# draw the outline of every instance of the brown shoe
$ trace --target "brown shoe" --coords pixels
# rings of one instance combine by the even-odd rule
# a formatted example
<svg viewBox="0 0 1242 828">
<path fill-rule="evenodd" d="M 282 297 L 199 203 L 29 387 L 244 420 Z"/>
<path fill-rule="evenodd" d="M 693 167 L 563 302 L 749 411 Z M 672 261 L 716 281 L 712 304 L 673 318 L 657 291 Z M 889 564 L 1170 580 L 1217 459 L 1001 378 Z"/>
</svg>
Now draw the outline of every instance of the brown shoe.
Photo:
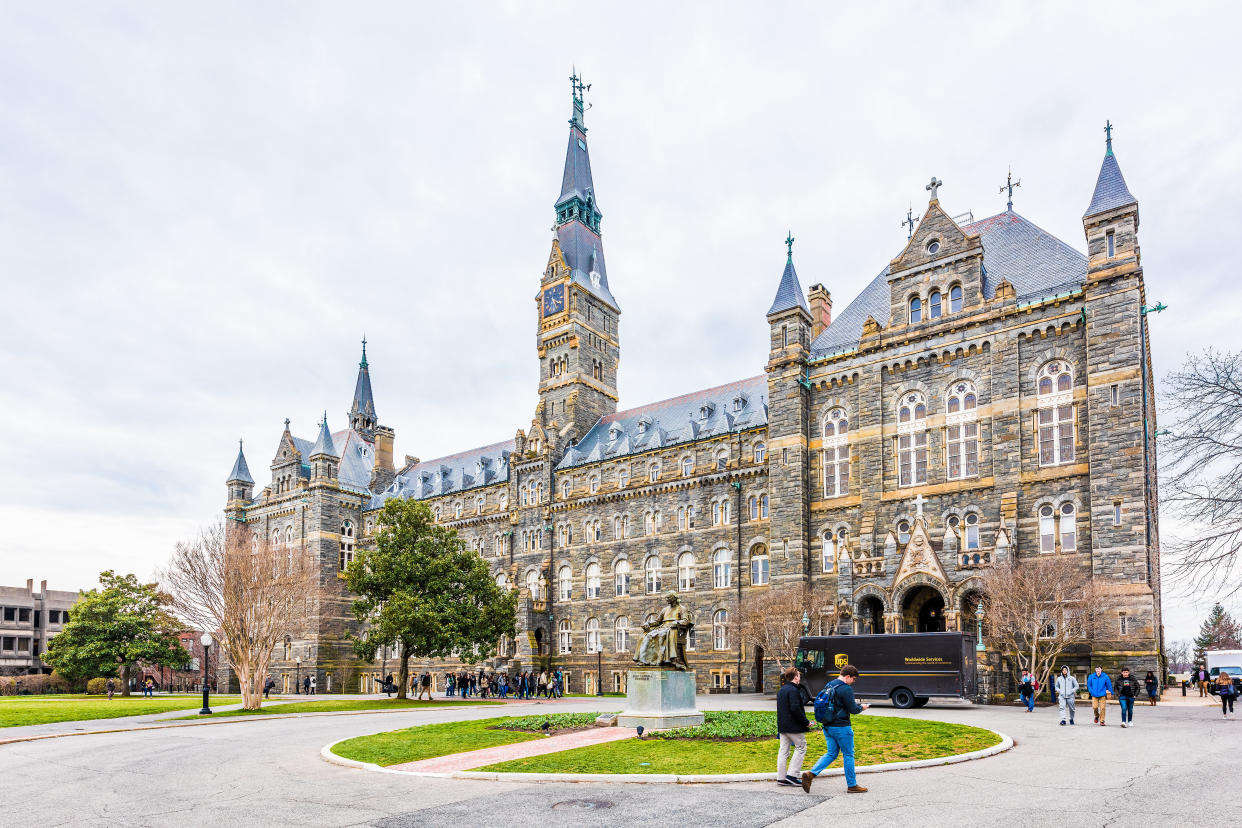
<svg viewBox="0 0 1242 828">
<path fill-rule="evenodd" d="M 847 792 L 852 793 L 864 793 L 868 791 L 868 788 L 858 785 L 857 785 L 847 787 Z"/>
<path fill-rule="evenodd" d="M 805 793 L 809 793 L 811 789 L 811 785 L 815 777 L 810 771 L 801 773 L 801 785 Z"/>
</svg>

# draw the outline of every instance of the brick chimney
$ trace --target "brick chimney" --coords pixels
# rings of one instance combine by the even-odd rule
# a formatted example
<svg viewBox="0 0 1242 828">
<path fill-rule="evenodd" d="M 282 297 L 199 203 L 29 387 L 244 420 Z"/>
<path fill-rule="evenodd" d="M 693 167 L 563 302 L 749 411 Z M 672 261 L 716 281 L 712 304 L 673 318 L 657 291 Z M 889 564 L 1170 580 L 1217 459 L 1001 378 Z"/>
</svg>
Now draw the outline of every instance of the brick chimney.
<svg viewBox="0 0 1242 828">
<path fill-rule="evenodd" d="M 808 291 L 808 297 L 812 322 L 812 339 L 817 337 L 831 324 L 831 316 L 832 302 L 830 292 L 821 284 L 813 284 Z"/>
<path fill-rule="evenodd" d="M 374 429 L 374 461 L 371 482 L 371 489 L 375 492 L 387 487 L 395 475 L 395 470 L 393 462 L 393 452 L 395 433 L 392 428 L 376 425 Z"/>
</svg>

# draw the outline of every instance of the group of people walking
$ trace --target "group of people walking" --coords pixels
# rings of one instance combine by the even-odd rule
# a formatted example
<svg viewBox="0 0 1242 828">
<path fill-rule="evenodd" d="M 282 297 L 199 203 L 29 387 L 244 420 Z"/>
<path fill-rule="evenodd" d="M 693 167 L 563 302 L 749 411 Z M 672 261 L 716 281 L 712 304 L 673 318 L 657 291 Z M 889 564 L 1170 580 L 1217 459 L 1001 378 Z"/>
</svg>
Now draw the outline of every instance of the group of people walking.
<svg viewBox="0 0 1242 828">
<path fill-rule="evenodd" d="M 1106 726 L 1107 702 L 1110 697 L 1115 697 L 1120 708 L 1121 728 L 1133 727 L 1134 707 L 1135 701 L 1146 691 L 1150 705 L 1155 706 L 1159 691 L 1159 682 L 1150 670 L 1141 682 L 1124 666 L 1116 683 L 1097 665 L 1087 677 L 1086 688 L 1092 704 L 1094 723 L 1102 726 Z M 1053 683 L 1060 713 L 1060 725 L 1075 725 L 1076 700 L 1081 684 L 1065 665 Z"/>
<path fill-rule="evenodd" d="M 806 751 L 806 733 L 812 729 L 805 713 L 801 688 L 801 673 L 794 667 L 787 668 L 782 675 L 783 685 L 777 694 L 777 719 L 780 741 L 777 760 L 777 784 L 781 786 L 800 786 L 809 794 L 813 781 L 841 754 L 848 793 L 866 793 L 868 788 L 858 785 L 855 770 L 855 747 L 851 716 L 863 713 L 870 705 L 857 703 L 852 688 L 860 673 L 852 664 L 841 666 L 839 677 L 828 684 L 815 699 L 814 715 L 824 734 L 827 750 L 808 771 L 800 772 Z"/>
<path fill-rule="evenodd" d="M 522 671 L 511 677 L 507 672 L 498 673 L 481 671 L 477 673 L 465 672 L 449 672 L 445 674 L 445 696 L 451 696 L 506 699 L 512 694 L 517 699 L 546 698 L 561 698 L 564 692 L 564 678 L 560 669 L 537 671 Z"/>
</svg>

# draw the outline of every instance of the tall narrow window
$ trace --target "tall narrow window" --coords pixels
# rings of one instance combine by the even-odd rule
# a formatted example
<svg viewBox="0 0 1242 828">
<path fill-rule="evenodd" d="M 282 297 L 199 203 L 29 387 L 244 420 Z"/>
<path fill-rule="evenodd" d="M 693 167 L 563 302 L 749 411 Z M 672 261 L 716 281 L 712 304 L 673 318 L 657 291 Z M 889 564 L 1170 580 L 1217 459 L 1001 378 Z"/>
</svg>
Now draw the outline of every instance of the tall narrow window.
<svg viewBox="0 0 1242 828">
<path fill-rule="evenodd" d="M 569 499 L 571 491 L 571 484 L 569 480 L 566 480 L 562 482 L 561 490 L 562 488 L 562 499 Z"/>
<path fill-rule="evenodd" d="M 587 651 L 591 653 L 600 652 L 602 649 L 600 645 L 600 626 L 597 618 L 592 617 L 587 619 L 586 626 L 586 633 Z"/>
<path fill-rule="evenodd" d="M 355 555 L 355 536 L 353 523 L 349 519 L 342 522 L 341 532 L 339 569 L 343 571 L 353 562 Z"/>
<path fill-rule="evenodd" d="M 927 481 L 928 455 L 928 436 L 926 428 L 926 419 L 927 411 L 925 401 L 921 393 L 915 392 L 906 395 L 901 399 L 898 412 L 898 456 L 899 486 L 924 485 Z"/>
<path fill-rule="evenodd" d="M 695 560 L 692 552 L 683 552 L 678 557 L 677 563 L 678 579 L 678 587 L 679 591 L 690 591 L 694 589 L 695 583 Z"/>
<path fill-rule="evenodd" d="M 564 619 L 558 622 L 558 649 L 560 654 L 569 654 L 571 651 L 571 628 L 569 619 Z"/>
<path fill-rule="evenodd" d="M 767 493 L 760 496 L 760 519 L 767 519 L 769 515 L 769 501 Z"/>
<path fill-rule="evenodd" d="M 558 571 L 558 600 L 563 601 L 567 601 L 571 599 L 572 595 L 572 574 L 570 566 L 562 566 Z"/>
<path fill-rule="evenodd" d="M 1111 387 L 1112 405 L 1119 405 L 1119 386 L 1116 384 L 1112 384 Z"/>
<path fill-rule="evenodd" d="M 600 481 L 598 476 L 591 476 L 589 479 L 589 492 L 592 494 L 598 493 L 600 486 Z"/>
<path fill-rule="evenodd" d="M 951 387 L 946 402 L 946 466 L 948 479 L 959 479 L 978 476 L 979 425 L 977 419 L 977 396 L 973 382 L 959 382 Z"/>
<path fill-rule="evenodd" d="M 618 597 L 628 596 L 630 593 L 630 580 L 631 568 L 628 560 L 622 560 L 616 563 L 614 570 L 615 576 L 615 595 Z"/>
<path fill-rule="evenodd" d="M 614 640 L 616 652 L 621 653 L 626 652 L 629 648 L 629 621 L 628 616 L 618 616 L 615 622 L 614 631 Z"/>
<path fill-rule="evenodd" d="M 760 545 L 753 549 L 751 555 L 751 578 L 753 586 L 760 586 L 769 584 L 770 562 L 767 547 Z"/>
<path fill-rule="evenodd" d="M 726 610 L 720 609 L 713 614 L 713 648 L 716 650 L 727 650 L 729 646 L 728 635 L 728 614 Z"/>
<path fill-rule="evenodd" d="M 980 546 L 979 523 L 979 516 L 975 513 L 969 513 L 965 516 L 964 523 L 965 527 L 964 538 L 964 549 L 972 551 L 977 551 Z"/>
<path fill-rule="evenodd" d="M 781 347 L 785 349 L 788 345 L 788 326 L 783 325 L 781 329 Z"/>
<path fill-rule="evenodd" d="M 598 563 L 592 562 L 587 565 L 585 572 L 586 591 L 588 599 L 600 598 L 600 588 L 601 582 L 600 571 L 600 567 Z"/>
<path fill-rule="evenodd" d="M 930 294 L 928 303 L 929 319 L 935 319 L 940 318 L 942 314 L 942 295 L 938 290 L 933 290 Z"/>
<path fill-rule="evenodd" d="M 623 489 L 628 486 L 629 480 L 629 472 L 628 468 L 621 468 L 618 473 L 618 488 Z"/>
<path fill-rule="evenodd" d="M 840 408 L 834 408 L 829 411 L 822 425 L 823 448 L 822 453 L 822 471 L 825 497 L 835 497 L 847 495 L 849 491 L 849 460 L 850 456 L 849 435 L 849 423 L 844 410 Z"/>
<path fill-rule="evenodd" d="M 694 462 L 692 457 L 687 456 L 681 460 L 682 476 L 684 477 L 689 477 L 692 475 L 694 468 Z"/>
<path fill-rule="evenodd" d="M 950 288 L 949 295 L 949 313 L 957 313 L 962 310 L 963 302 L 963 292 L 960 285 L 955 285 Z"/>
<path fill-rule="evenodd" d="M 831 531 L 825 533 L 823 537 L 822 564 L 822 569 L 825 574 L 835 572 L 838 557 L 845 554 L 847 532 L 845 528 L 840 528 L 835 535 Z"/>
<path fill-rule="evenodd" d="M 762 442 L 756 442 L 753 448 L 753 459 L 755 464 L 761 464 L 765 462 L 766 458 L 766 445 Z"/>
<path fill-rule="evenodd" d="M 715 552 L 713 556 L 713 579 L 714 587 L 718 589 L 723 588 L 728 588 L 731 583 L 731 555 L 728 549 L 722 549 Z"/>
<path fill-rule="evenodd" d="M 648 511 L 644 513 L 644 535 L 652 535 L 655 531 L 654 512 Z"/>
<path fill-rule="evenodd" d="M 1107 256 L 1111 258 L 1115 255 L 1115 235 L 1114 231 L 1109 231 L 1106 233 L 1107 251 Z"/>
<path fill-rule="evenodd" d="M 1060 522 L 1059 533 L 1062 552 L 1076 551 L 1077 546 L 1076 519 L 1075 505 L 1067 502 L 1060 507 Z"/>
<path fill-rule="evenodd" d="M 1121 501 L 1113 501 L 1113 526 L 1120 526 L 1122 521 L 1121 520 L 1122 515 L 1121 512 Z"/>
<path fill-rule="evenodd" d="M 917 296 L 910 299 L 909 304 L 909 320 L 911 324 L 922 322 L 922 300 Z"/>
<path fill-rule="evenodd" d="M 1038 377 L 1038 441 L 1040 466 L 1047 466 L 1073 462 L 1075 458 L 1075 433 L 1072 370 L 1067 363 L 1054 359 L 1041 368 Z"/>
<path fill-rule="evenodd" d="M 619 540 L 623 539 L 622 520 L 621 516 L 614 516 L 614 539 Z"/>
<path fill-rule="evenodd" d="M 658 557 L 652 556 L 647 559 L 645 563 L 645 572 L 646 592 L 649 594 L 657 594 L 661 591 L 662 585 L 660 562 Z"/>
<path fill-rule="evenodd" d="M 747 504 L 748 502 L 749 519 L 753 521 L 759 518 L 758 498 L 753 495 L 748 498 Z"/>
<path fill-rule="evenodd" d="M 649 482 L 653 483 L 657 482 L 659 476 L 660 468 L 659 463 L 652 463 L 648 469 Z"/>
<path fill-rule="evenodd" d="M 712 525 L 718 525 L 721 523 L 721 504 L 718 502 L 712 502 Z"/>
<path fill-rule="evenodd" d="M 1056 534 L 1055 515 L 1053 507 L 1049 505 L 1045 505 L 1040 508 L 1039 513 L 1040 553 L 1051 553 L 1055 551 Z"/>
</svg>

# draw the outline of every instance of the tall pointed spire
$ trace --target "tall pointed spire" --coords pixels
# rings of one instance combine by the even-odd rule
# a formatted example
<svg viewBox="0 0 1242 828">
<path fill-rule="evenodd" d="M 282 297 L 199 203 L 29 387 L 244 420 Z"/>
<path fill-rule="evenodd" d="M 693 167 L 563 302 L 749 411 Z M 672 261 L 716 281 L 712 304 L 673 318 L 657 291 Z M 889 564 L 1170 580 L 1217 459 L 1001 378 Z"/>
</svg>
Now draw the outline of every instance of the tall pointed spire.
<svg viewBox="0 0 1242 828">
<path fill-rule="evenodd" d="M 787 249 L 787 260 L 774 301 L 768 312 L 769 317 L 773 314 L 799 307 L 809 314 L 809 308 L 801 288 L 792 259 L 792 245 L 795 240 L 790 231 L 785 242 Z"/>
<path fill-rule="evenodd" d="M 1105 127 L 1106 137 L 1106 151 L 1097 180 L 1091 201 L 1083 218 L 1137 203 L 1137 199 L 1131 194 L 1121 171 L 1112 147 L 1112 122 L 1107 122 Z"/>
<path fill-rule="evenodd" d="M 248 468 L 243 449 L 243 441 L 239 439 L 239 451 L 229 478 L 226 482 L 228 483 L 239 482 L 252 485 L 254 482 Z"/>
<path fill-rule="evenodd" d="M 334 446 L 334 442 L 328 427 L 325 410 L 317 439 L 310 453 L 310 458 L 325 454 L 334 457 L 338 456 Z"/>
<path fill-rule="evenodd" d="M 369 433 L 377 426 L 377 419 L 369 374 L 369 364 L 367 359 L 366 350 L 367 341 L 364 336 L 362 343 L 362 352 L 353 400 L 348 416 L 350 428 L 360 432 Z"/>
</svg>

